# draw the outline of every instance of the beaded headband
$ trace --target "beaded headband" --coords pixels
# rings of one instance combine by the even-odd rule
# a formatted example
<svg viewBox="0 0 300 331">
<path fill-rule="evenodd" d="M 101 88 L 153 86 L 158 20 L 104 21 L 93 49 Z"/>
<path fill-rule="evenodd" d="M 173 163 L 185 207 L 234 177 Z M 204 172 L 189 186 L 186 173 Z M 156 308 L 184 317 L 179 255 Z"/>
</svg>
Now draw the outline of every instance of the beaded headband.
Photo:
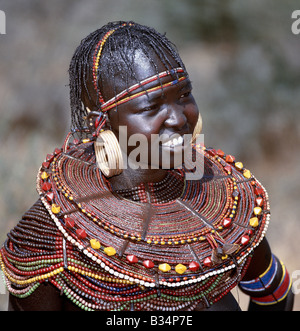
<svg viewBox="0 0 300 331">
<path fill-rule="evenodd" d="M 154 81 L 175 73 L 184 73 L 184 70 L 181 68 L 176 68 L 174 69 L 168 70 L 152 76 L 138 83 L 133 85 L 127 89 L 122 91 L 117 95 L 106 102 L 102 106 L 102 112 L 105 112 L 119 105 L 143 95 L 174 85 L 188 78 L 184 76 L 164 84 L 161 84 L 152 88 L 147 89 L 132 95 L 128 95 L 140 87 L 142 87 Z"/>
<path fill-rule="evenodd" d="M 120 105 L 132 100 L 136 98 L 158 90 L 166 88 L 177 84 L 187 79 L 187 76 L 182 76 L 178 78 L 163 84 L 160 84 L 154 87 L 148 89 L 144 89 L 141 91 L 131 95 L 131 93 L 139 88 L 144 86 L 152 82 L 160 79 L 167 76 L 171 76 L 176 73 L 183 73 L 185 72 L 181 67 L 165 71 L 152 76 L 124 90 L 106 102 L 101 105 L 101 111 L 95 123 L 95 128 L 96 126 L 97 131 L 102 127 L 105 121 L 102 114 Z"/>
</svg>

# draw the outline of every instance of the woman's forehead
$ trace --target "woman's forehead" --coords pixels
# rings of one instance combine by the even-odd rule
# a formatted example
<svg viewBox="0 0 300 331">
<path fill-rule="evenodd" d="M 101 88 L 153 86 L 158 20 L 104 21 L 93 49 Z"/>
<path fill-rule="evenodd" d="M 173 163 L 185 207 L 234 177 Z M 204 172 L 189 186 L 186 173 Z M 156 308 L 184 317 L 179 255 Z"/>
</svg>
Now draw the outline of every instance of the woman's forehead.
<svg viewBox="0 0 300 331">
<path fill-rule="evenodd" d="M 150 77 L 157 75 L 161 72 L 172 69 L 178 67 L 178 63 L 173 59 L 171 55 L 167 55 L 167 61 L 163 62 L 154 51 L 149 53 L 145 54 L 143 50 L 139 49 L 133 51 L 131 59 L 130 73 L 118 72 L 113 78 L 112 76 L 108 78 L 110 81 L 104 83 L 102 87 L 103 91 L 103 95 L 105 95 L 107 100 L 113 97 L 122 91 L 127 89 L 131 86 L 140 82 Z M 123 70 L 128 70 L 125 65 Z"/>
<path fill-rule="evenodd" d="M 163 63 L 161 59 L 155 54 L 154 53 L 145 55 L 145 53 L 144 52 L 140 50 L 136 50 L 134 56 L 133 67 L 133 71 L 137 80 L 142 81 L 147 78 L 164 71 L 169 69 L 178 67 L 178 63 L 176 63 L 174 59 L 170 56 L 169 55 L 168 62 L 168 68 L 166 63 Z"/>
</svg>

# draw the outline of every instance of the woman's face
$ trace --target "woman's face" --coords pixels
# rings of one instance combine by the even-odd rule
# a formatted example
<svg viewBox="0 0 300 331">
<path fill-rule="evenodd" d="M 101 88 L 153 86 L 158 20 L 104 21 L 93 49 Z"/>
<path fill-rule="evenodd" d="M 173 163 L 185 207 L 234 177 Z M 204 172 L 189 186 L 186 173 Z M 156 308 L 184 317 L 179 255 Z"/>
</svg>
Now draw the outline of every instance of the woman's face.
<svg viewBox="0 0 300 331">
<path fill-rule="evenodd" d="M 192 94 L 192 85 L 188 78 L 175 84 L 135 98 L 123 104 L 118 106 L 117 111 L 113 109 L 109 111 L 108 115 L 110 128 L 119 138 L 121 148 L 131 161 L 135 161 L 140 165 L 142 164 L 152 168 L 173 168 L 182 164 L 186 148 L 186 144 L 190 139 L 198 119 L 199 111 Z M 135 73 L 139 80 L 141 81 L 156 74 L 149 62 L 142 53 L 137 52 L 135 58 Z M 169 75 L 160 80 L 156 80 L 144 86 L 145 90 L 175 80 Z M 156 64 L 161 72 L 166 70 L 161 62 L 157 57 Z M 117 83 L 125 86 L 118 86 L 119 91 L 126 89 L 125 83 L 121 80 Z M 188 140 L 184 140 L 185 135 L 190 135 Z M 124 135 L 124 128 L 126 128 L 126 135 Z M 178 66 L 174 62 L 174 68 Z M 175 61 L 170 58 L 171 63 Z"/>
</svg>

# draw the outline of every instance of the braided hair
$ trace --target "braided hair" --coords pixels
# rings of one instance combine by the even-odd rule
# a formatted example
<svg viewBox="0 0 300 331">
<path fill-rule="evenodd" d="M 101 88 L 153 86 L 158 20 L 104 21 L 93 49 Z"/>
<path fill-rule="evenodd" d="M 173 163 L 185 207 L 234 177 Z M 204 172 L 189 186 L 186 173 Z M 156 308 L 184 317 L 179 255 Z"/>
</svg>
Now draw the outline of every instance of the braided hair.
<svg viewBox="0 0 300 331">
<path fill-rule="evenodd" d="M 128 89 L 130 81 L 139 82 L 133 69 L 134 58 L 134 54 L 136 50 L 142 51 L 157 74 L 159 73 L 156 62 L 151 58 L 151 54 L 155 54 L 161 61 L 167 70 L 173 69 L 174 65 L 171 64 L 170 57 L 182 68 L 186 71 L 183 63 L 174 45 L 163 35 L 159 33 L 152 28 L 132 22 L 112 22 L 93 32 L 83 39 L 77 48 L 72 58 L 69 69 L 70 89 L 71 123 L 71 129 L 74 131 L 84 131 L 86 123 L 85 119 L 87 115 L 87 111 L 82 101 L 83 93 L 95 103 L 99 111 L 101 111 L 101 102 L 95 96 L 95 90 L 91 88 L 93 79 L 95 80 L 94 86 L 98 94 L 102 95 L 104 84 L 110 83 L 115 96 L 117 92 L 115 82 L 117 76 L 121 77 Z M 95 57 L 95 50 L 101 42 L 101 56 Z M 92 71 L 95 69 L 95 61 L 98 61 L 96 73 Z"/>
</svg>

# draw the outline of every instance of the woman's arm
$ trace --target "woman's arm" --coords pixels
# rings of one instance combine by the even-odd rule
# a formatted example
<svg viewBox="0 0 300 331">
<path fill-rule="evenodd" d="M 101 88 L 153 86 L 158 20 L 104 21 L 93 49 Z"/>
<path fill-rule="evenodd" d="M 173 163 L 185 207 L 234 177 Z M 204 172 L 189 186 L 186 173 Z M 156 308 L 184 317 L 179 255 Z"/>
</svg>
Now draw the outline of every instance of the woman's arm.
<svg viewBox="0 0 300 331">
<path fill-rule="evenodd" d="M 11 294 L 9 296 L 8 310 L 11 311 L 81 311 L 81 309 L 65 296 L 60 294 L 59 290 L 50 284 L 45 282 L 40 285 L 29 297 L 25 298 L 20 298 L 16 297 Z"/>
<path fill-rule="evenodd" d="M 285 267 L 276 256 L 272 254 L 270 247 L 266 239 L 264 239 L 256 249 L 248 269 L 245 275 L 240 283 L 240 287 L 242 291 L 250 296 L 249 310 L 254 311 L 264 311 L 268 310 L 273 311 L 285 311 L 292 310 L 293 306 L 293 300 L 294 296 L 291 290 L 291 284 L 289 274 Z"/>
<path fill-rule="evenodd" d="M 49 284 L 42 283 L 31 295 L 25 298 L 19 298 L 11 294 L 9 296 L 8 310 L 11 311 L 61 311 L 63 308 L 63 300 L 58 290 L 53 286 Z"/>
</svg>

